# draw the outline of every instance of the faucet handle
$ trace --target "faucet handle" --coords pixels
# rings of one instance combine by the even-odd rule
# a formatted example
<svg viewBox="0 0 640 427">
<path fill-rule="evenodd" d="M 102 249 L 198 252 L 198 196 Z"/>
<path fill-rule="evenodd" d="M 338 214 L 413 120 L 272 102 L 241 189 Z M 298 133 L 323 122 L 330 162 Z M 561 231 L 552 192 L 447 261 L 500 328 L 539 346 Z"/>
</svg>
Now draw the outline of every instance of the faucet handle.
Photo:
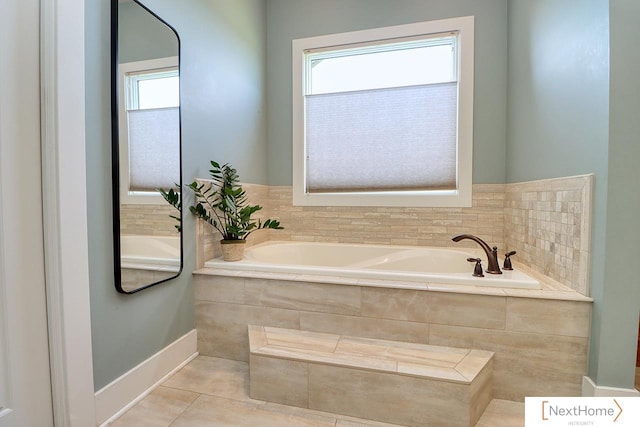
<svg viewBox="0 0 640 427">
<path fill-rule="evenodd" d="M 512 251 L 505 254 L 505 259 L 503 267 L 504 270 L 508 270 L 509 271 L 513 270 L 511 261 L 510 257 L 516 254 L 518 252 L 514 251 Z"/>
<path fill-rule="evenodd" d="M 468 263 L 469 262 L 475 262 L 476 264 L 474 268 L 474 271 L 473 276 L 476 277 L 484 277 L 483 270 L 481 264 L 481 258 L 467 258 Z"/>
</svg>

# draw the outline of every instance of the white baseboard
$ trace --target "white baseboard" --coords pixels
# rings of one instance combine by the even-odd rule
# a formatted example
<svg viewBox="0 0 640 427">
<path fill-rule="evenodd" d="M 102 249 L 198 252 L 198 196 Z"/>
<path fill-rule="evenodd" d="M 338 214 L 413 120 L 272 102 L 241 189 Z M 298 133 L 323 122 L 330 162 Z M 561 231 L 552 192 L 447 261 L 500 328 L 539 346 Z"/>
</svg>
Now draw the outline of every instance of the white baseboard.
<svg viewBox="0 0 640 427">
<path fill-rule="evenodd" d="M 95 393 L 96 423 L 100 426 L 107 426 L 147 395 L 171 375 L 197 356 L 197 331 L 194 329 L 189 332 Z"/>
<path fill-rule="evenodd" d="M 633 389 L 619 388 L 596 385 L 591 378 L 584 375 L 582 385 L 582 396 L 591 397 L 640 397 L 640 391 Z"/>
</svg>

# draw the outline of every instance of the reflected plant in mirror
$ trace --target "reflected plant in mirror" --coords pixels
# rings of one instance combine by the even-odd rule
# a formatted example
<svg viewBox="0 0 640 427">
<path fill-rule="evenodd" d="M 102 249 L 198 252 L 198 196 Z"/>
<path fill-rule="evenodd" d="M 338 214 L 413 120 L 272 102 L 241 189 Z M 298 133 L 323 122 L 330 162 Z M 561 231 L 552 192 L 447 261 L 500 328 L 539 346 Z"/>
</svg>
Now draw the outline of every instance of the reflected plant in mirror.
<svg viewBox="0 0 640 427">
<path fill-rule="evenodd" d="M 182 231 L 180 198 L 181 180 L 180 81 L 179 62 L 180 41 L 176 31 L 145 4 L 137 0 L 111 0 L 111 42 L 113 205 L 114 263 L 115 287 L 120 293 L 134 293 L 177 277 L 182 269 Z"/>
</svg>

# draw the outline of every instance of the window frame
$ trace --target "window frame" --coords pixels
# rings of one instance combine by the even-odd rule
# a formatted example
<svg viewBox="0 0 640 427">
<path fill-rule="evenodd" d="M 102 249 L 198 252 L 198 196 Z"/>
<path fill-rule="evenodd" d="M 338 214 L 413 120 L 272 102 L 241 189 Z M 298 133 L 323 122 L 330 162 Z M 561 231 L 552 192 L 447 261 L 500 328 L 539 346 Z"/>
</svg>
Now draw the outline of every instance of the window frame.
<svg viewBox="0 0 640 427">
<path fill-rule="evenodd" d="M 130 170 L 129 151 L 128 118 L 127 111 L 130 101 L 127 96 L 126 83 L 127 85 L 127 75 L 132 74 L 137 74 L 159 70 L 179 67 L 179 60 L 178 56 L 169 57 L 123 63 L 119 64 L 118 69 L 118 91 L 119 98 L 125 102 L 119 102 L 119 112 L 118 116 L 119 124 L 119 152 L 120 204 L 127 204 L 162 205 L 167 204 L 162 195 L 155 191 L 130 191 Z"/>
<path fill-rule="evenodd" d="M 297 39 L 292 41 L 293 123 L 293 204 L 297 206 L 395 206 L 418 207 L 470 207 L 472 203 L 473 119 L 474 47 L 474 16 L 461 17 L 358 31 Z M 355 192 L 325 193 L 308 193 L 306 189 L 305 90 L 307 85 L 306 52 L 333 47 L 337 49 L 359 43 L 366 43 L 411 37 L 457 32 L 458 115 L 457 136 L 457 190 Z"/>
</svg>

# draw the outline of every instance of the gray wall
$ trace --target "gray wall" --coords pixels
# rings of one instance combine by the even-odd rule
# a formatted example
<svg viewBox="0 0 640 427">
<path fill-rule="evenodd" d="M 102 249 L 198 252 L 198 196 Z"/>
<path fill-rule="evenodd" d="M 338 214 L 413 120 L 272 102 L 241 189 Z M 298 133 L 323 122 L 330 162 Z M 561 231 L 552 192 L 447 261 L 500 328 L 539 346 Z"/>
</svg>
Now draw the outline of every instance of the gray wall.
<svg viewBox="0 0 640 427">
<path fill-rule="evenodd" d="M 265 66 L 265 6 L 263 0 L 184 0 L 178 3 L 170 0 L 148 0 L 144 3 L 174 27 L 180 35 L 182 46 L 181 58 L 183 133 L 183 181 L 190 182 L 194 177 L 206 175 L 209 160 L 230 161 L 247 181 L 266 183 Z M 111 222 L 110 103 L 109 80 L 109 2 L 102 0 L 86 0 L 86 116 L 89 249 L 94 380 L 96 391 L 194 328 L 192 274 L 194 266 L 194 222 L 191 215 L 185 215 L 184 238 L 185 265 L 182 275 L 177 279 L 128 296 L 118 294 L 114 289 Z"/>
<path fill-rule="evenodd" d="M 118 36 L 119 40 L 118 53 L 119 63 L 123 63 L 175 56 L 179 55 L 177 38 L 172 30 L 138 4 L 134 2 L 119 3 L 118 24 Z"/>
<path fill-rule="evenodd" d="M 182 41 L 183 149 L 184 182 L 207 174 L 209 159 L 232 162 L 245 182 L 291 185 L 291 39 L 302 37 L 465 15 L 476 15 L 476 62 L 474 140 L 474 183 L 512 182 L 585 173 L 596 173 L 592 281 L 592 294 L 595 300 L 589 374 L 601 385 L 631 387 L 640 296 L 632 258 L 640 240 L 638 228 L 634 220 L 640 206 L 633 184 L 639 182 L 640 146 L 637 142 L 639 99 L 636 80 L 640 63 L 636 48 L 640 42 L 634 29 L 640 16 L 637 1 L 577 0 L 455 0 L 198 0 L 146 0 L 148 4 L 177 29 Z M 108 14 L 108 1 L 86 0 L 87 178 L 88 182 L 92 327 L 96 388 L 102 387 L 193 327 L 192 273 L 194 256 L 194 221 L 188 214 L 185 218 L 185 273 L 177 280 L 131 296 L 120 296 L 113 290 L 111 245 Z"/>
<path fill-rule="evenodd" d="M 640 60 L 636 49 L 640 40 L 636 30 L 640 12 L 638 1 L 577 0 L 509 0 L 509 63 L 507 145 L 507 182 L 514 182 L 587 173 L 596 173 L 593 224 L 592 295 L 594 302 L 589 374 L 599 385 L 632 388 L 633 384 L 640 295 L 633 257 L 640 242 L 640 232 L 635 219 L 640 209 L 639 194 L 628 185 L 639 182 L 640 146 L 637 142 L 639 123 L 637 112 L 640 108 L 637 78 Z M 636 118 L 628 113 L 636 111 Z"/>
<path fill-rule="evenodd" d="M 592 369 L 598 384 L 629 388 L 633 387 L 636 346 L 638 331 L 638 318 L 640 310 L 640 285 L 637 256 L 640 243 L 640 228 L 638 221 L 640 210 L 640 192 L 637 187 L 640 182 L 640 84 L 638 80 L 640 73 L 640 33 L 637 28 L 640 17 L 640 3 L 636 0 L 616 0 L 610 2 L 610 65 L 611 82 L 610 86 L 609 173 L 607 196 L 606 241 L 604 265 L 605 275 L 597 321 L 599 325 L 595 330 L 592 351 L 597 357 L 592 364 Z"/>
<path fill-rule="evenodd" d="M 267 45 L 269 54 L 267 59 L 268 115 L 268 181 L 270 185 L 292 185 L 292 126 L 291 43 L 292 39 L 349 31 L 470 15 L 475 15 L 475 56 L 474 167 L 473 180 L 477 183 L 503 183 L 505 178 L 506 124 L 507 0 L 459 0 L 455 1 L 423 0 L 269 0 L 267 11 Z"/>
</svg>

